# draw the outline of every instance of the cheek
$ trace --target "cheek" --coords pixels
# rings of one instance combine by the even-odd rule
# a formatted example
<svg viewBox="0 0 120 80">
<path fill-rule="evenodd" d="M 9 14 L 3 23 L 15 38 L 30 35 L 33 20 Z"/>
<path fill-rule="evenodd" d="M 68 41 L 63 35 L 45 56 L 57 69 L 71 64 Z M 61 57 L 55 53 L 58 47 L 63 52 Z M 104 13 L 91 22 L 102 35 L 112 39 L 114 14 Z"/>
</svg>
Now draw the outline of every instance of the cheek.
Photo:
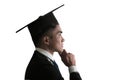
<svg viewBox="0 0 120 80">
<path fill-rule="evenodd" d="M 56 42 L 58 43 L 55 43 L 59 46 L 63 45 L 62 44 L 61 38 L 58 38 Z"/>
<path fill-rule="evenodd" d="M 63 39 L 61 37 L 57 37 L 53 39 L 51 43 L 53 47 L 59 48 L 60 46 L 61 48 L 62 43 L 61 39 Z"/>
<path fill-rule="evenodd" d="M 54 38 L 54 40 L 52 40 L 52 41 L 51 45 L 52 43 L 51 48 L 52 48 L 56 51 L 58 52 L 62 52 L 63 50 L 63 45 L 61 39 L 61 37 L 56 38 L 58 37 Z"/>
<path fill-rule="evenodd" d="M 53 38 L 50 42 L 50 46 L 55 48 L 55 46 L 56 48 L 59 43 L 58 39 L 57 38 Z"/>
</svg>

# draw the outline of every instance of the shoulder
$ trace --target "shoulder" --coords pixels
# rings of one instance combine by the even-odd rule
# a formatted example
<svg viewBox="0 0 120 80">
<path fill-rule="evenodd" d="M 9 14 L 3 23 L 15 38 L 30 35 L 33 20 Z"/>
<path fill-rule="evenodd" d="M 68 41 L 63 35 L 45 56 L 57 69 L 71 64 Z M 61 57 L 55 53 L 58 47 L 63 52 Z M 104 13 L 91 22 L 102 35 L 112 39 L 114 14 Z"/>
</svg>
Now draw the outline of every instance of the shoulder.
<svg viewBox="0 0 120 80">
<path fill-rule="evenodd" d="M 49 62 L 46 56 L 45 56 L 37 51 L 34 51 L 34 53 L 30 61 L 30 64 L 37 65 L 37 66 L 42 64 L 42 65 L 47 63 L 48 65 L 49 63 Z"/>
</svg>

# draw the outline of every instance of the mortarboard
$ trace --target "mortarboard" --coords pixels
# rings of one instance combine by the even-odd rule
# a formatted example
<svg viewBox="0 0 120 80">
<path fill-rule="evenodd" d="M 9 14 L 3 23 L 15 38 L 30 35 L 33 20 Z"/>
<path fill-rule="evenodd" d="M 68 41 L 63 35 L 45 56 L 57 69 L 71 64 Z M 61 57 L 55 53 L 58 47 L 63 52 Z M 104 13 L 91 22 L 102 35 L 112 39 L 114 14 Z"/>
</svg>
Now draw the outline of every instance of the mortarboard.
<svg viewBox="0 0 120 80">
<path fill-rule="evenodd" d="M 17 33 L 23 29 L 27 27 L 28 27 L 28 29 L 31 35 L 34 45 L 37 46 L 36 44 L 37 44 L 40 37 L 46 32 L 48 32 L 46 31 L 52 28 L 58 24 L 59 24 L 53 13 L 53 12 L 63 6 L 64 6 L 64 4 L 56 8 L 44 15 L 39 17 L 39 18 L 35 20 L 27 25 L 16 31 L 16 33 Z"/>
</svg>

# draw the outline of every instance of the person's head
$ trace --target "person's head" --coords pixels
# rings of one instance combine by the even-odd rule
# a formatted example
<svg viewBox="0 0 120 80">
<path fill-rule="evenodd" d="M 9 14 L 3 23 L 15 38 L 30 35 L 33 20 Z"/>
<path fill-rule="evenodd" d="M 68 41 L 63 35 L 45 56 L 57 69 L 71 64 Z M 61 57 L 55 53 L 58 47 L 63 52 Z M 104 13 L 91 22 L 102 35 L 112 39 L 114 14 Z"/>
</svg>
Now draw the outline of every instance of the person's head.
<svg viewBox="0 0 120 80">
<path fill-rule="evenodd" d="M 17 31 L 16 32 L 16 33 L 20 31 L 26 27 L 28 27 L 30 33 L 34 44 L 36 48 L 37 47 L 40 47 L 45 49 L 48 50 L 53 53 L 54 51 L 61 52 L 62 50 L 62 45 L 64 40 L 61 35 L 62 32 L 58 22 L 53 13 L 53 11 L 57 10 L 58 9 L 63 6 L 65 5 L 62 5 L 58 7 L 53 10 L 52 11 L 48 13 L 43 16 L 41 16 L 37 19 L 32 22 L 26 26 L 22 28 Z"/>
<path fill-rule="evenodd" d="M 58 22 L 53 13 L 50 13 L 44 16 L 41 16 L 36 20 L 30 24 L 29 24 L 28 28 L 32 37 L 33 42 L 35 46 L 36 47 L 40 47 L 45 49 L 51 52 L 52 54 L 54 51 L 61 52 L 62 50 L 62 45 L 64 40 L 61 35 L 62 32 Z"/>
<path fill-rule="evenodd" d="M 56 27 L 50 29 L 40 38 L 39 39 L 39 43 L 38 41 L 37 47 L 40 47 L 45 49 L 51 52 L 52 54 L 54 51 L 58 52 L 62 52 L 63 50 L 63 46 L 64 38 L 62 36 L 62 31 L 60 26 L 58 25 L 54 26 Z"/>
</svg>

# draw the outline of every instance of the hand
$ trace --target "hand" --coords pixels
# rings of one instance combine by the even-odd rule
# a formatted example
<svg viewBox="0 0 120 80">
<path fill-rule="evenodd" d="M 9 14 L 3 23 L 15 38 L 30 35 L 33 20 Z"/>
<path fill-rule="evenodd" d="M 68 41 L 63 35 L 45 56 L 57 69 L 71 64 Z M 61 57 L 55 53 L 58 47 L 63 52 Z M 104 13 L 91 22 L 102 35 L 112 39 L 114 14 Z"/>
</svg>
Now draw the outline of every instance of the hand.
<svg viewBox="0 0 120 80">
<path fill-rule="evenodd" d="M 63 52 L 58 54 L 60 55 L 62 61 L 66 66 L 70 67 L 71 66 L 75 66 L 76 65 L 75 56 L 71 53 L 67 53 L 66 50 L 63 50 Z"/>
</svg>

